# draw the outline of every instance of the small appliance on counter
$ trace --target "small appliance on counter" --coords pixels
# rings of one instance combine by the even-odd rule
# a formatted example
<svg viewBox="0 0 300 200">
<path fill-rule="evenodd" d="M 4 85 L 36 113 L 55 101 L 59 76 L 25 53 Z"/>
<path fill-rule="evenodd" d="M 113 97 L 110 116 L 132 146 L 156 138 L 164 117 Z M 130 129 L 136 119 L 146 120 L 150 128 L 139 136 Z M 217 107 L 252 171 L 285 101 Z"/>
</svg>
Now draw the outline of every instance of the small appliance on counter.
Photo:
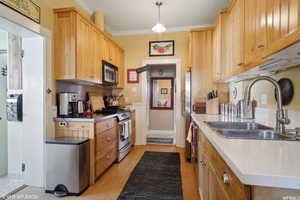
<svg viewBox="0 0 300 200">
<path fill-rule="evenodd" d="M 89 140 L 86 138 L 58 138 L 46 141 L 46 158 L 47 162 L 46 169 L 46 193 L 52 193 L 58 197 L 62 197 L 68 195 L 79 195 L 87 189 L 89 185 L 89 179 L 90 175 L 89 168 Z"/>
<path fill-rule="evenodd" d="M 63 93 L 59 93 L 58 96 L 58 106 L 59 104 L 58 115 L 61 117 L 78 117 L 78 115 L 83 114 L 84 110 L 84 103 L 83 101 L 79 99 L 79 94 L 77 93 L 71 93 L 65 92 Z"/>
</svg>

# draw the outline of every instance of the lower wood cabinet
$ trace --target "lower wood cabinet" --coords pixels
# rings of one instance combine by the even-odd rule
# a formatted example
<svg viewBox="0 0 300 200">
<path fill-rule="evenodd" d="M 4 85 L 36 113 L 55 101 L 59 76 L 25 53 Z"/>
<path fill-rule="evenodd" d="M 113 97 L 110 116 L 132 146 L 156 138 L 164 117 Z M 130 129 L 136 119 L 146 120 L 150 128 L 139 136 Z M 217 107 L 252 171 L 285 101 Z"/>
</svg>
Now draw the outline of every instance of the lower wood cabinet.
<svg viewBox="0 0 300 200">
<path fill-rule="evenodd" d="M 213 146 L 207 139 L 205 135 L 204 135 L 199 128 L 198 133 L 198 167 L 199 175 L 197 175 L 199 193 L 202 200 L 267 200 L 265 199 L 272 200 L 283 199 L 287 196 L 294 197 L 300 196 L 300 190 L 296 190 L 280 188 L 276 188 L 245 185 L 241 182 L 225 162 Z"/>
<path fill-rule="evenodd" d="M 250 199 L 250 186 L 242 184 L 214 148 L 199 129 L 198 143 L 199 165 L 199 189 L 201 200 L 246 200 Z"/>
<path fill-rule="evenodd" d="M 108 149 L 104 155 L 96 160 L 96 164 L 95 171 L 96 178 L 97 178 L 102 175 L 105 170 L 110 167 L 113 162 L 117 159 L 117 152 L 115 151 L 115 147 L 111 147 L 111 149 Z"/>
<path fill-rule="evenodd" d="M 58 121 L 55 124 L 55 137 L 84 137 L 89 138 L 90 148 L 90 183 L 91 185 L 95 183 L 96 179 L 100 177 L 105 171 L 107 169 L 116 161 L 117 157 L 117 152 L 118 130 L 118 126 L 116 118 L 112 118 L 99 122 L 95 123 L 89 122 L 68 122 L 67 126 L 61 127 Z"/>
</svg>

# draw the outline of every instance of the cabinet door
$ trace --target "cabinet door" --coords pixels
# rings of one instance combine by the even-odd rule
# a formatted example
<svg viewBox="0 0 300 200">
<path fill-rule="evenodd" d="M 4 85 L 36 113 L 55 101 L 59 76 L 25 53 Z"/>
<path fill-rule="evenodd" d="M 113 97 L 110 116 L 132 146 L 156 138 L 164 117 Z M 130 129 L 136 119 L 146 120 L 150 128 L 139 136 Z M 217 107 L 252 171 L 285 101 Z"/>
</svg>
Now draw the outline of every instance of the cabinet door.
<svg viewBox="0 0 300 200">
<path fill-rule="evenodd" d="M 102 81 L 102 60 L 103 54 L 103 40 L 104 40 L 103 36 L 96 28 L 92 28 L 91 32 L 90 43 L 90 49 L 92 57 L 91 62 L 92 60 L 92 65 L 90 69 L 90 73 L 89 78 L 90 76 L 90 81 L 97 83 L 101 83 Z"/>
<path fill-rule="evenodd" d="M 213 79 L 215 82 L 220 80 L 221 78 L 221 51 L 222 53 L 221 46 L 221 29 L 220 16 L 219 16 L 217 21 L 215 29 L 213 33 Z"/>
<path fill-rule="evenodd" d="M 224 58 L 223 63 L 224 61 L 224 67 L 223 72 L 225 76 L 226 77 L 231 74 L 232 62 L 232 48 L 233 50 L 232 41 L 232 25 L 231 20 L 232 16 L 228 14 L 225 16 L 224 17 L 224 41 L 223 46 L 224 44 L 223 50 L 224 54 Z"/>
<path fill-rule="evenodd" d="M 216 24 L 213 36 L 213 79 L 216 83 L 217 82 L 223 79 L 226 72 L 226 61 L 227 59 L 225 55 L 227 54 L 226 41 L 226 31 L 225 33 L 226 27 L 226 22 L 228 15 L 226 11 L 222 11 L 219 15 Z"/>
<path fill-rule="evenodd" d="M 55 13 L 54 34 L 54 56 L 55 76 L 56 80 L 72 79 L 76 79 L 76 51 L 75 49 L 76 43 L 74 39 L 76 35 L 76 14 L 73 12 L 68 12 L 64 13 Z"/>
<path fill-rule="evenodd" d="M 76 71 L 77 79 L 81 80 L 90 81 L 92 78 L 90 74 L 93 69 L 93 65 L 92 58 L 93 58 L 90 47 L 91 45 L 91 40 L 90 35 L 91 28 L 88 22 L 84 19 L 78 15 L 77 16 L 77 42 L 76 53 L 77 51 L 76 60 L 77 60 Z"/>
<path fill-rule="evenodd" d="M 199 187 L 200 199 L 203 200 L 208 200 L 209 198 L 209 173 L 208 169 L 207 162 L 204 157 L 202 153 L 199 153 L 198 157 L 199 167 Z"/>
<path fill-rule="evenodd" d="M 232 60 L 232 66 L 231 72 L 232 72 L 243 66 L 244 66 L 244 15 L 244 0 L 237 0 L 232 9 L 230 15 L 231 24 L 232 32 Z"/>
<path fill-rule="evenodd" d="M 245 36 L 244 34 L 245 40 L 245 61 L 246 63 L 250 63 L 260 58 L 263 52 L 267 47 L 267 0 L 246 0 L 245 3 Z"/>
<path fill-rule="evenodd" d="M 267 33 L 268 44 L 270 44 L 270 51 L 275 52 L 285 47 L 294 42 L 296 42 L 295 39 L 289 40 L 288 37 L 300 30 L 300 0 L 267 0 L 267 13 L 268 17 L 267 22 Z"/>
<path fill-rule="evenodd" d="M 114 52 L 112 51 L 114 51 L 114 47 L 112 42 L 107 38 L 105 38 L 104 41 L 104 49 L 105 47 L 104 54 L 105 54 L 104 59 L 108 62 L 112 64 L 114 64 L 114 55 L 113 57 Z"/>
<path fill-rule="evenodd" d="M 208 184 L 209 192 L 208 190 L 209 196 L 208 194 L 209 198 L 207 199 L 212 200 L 230 200 L 227 195 L 226 192 L 224 192 L 222 187 L 220 185 L 217 180 L 217 178 L 213 172 L 211 168 L 207 167 L 208 179 Z"/>
<path fill-rule="evenodd" d="M 117 59 L 118 73 L 119 76 L 118 85 L 117 87 L 120 88 L 124 88 L 125 80 L 125 70 L 124 55 L 124 51 L 122 49 L 118 48 L 119 49 L 118 52 L 117 57 L 118 55 Z"/>
</svg>

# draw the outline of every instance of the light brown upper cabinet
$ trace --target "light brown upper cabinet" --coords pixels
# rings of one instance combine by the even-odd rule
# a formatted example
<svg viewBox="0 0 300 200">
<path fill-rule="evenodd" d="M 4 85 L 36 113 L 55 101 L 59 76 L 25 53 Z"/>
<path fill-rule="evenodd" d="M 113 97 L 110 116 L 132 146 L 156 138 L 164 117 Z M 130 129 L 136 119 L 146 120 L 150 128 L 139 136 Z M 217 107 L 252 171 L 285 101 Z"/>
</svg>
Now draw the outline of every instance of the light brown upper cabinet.
<svg viewBox="0 0 300 200">
<path fill-rule="evenodd" d="M 267 14 L 266 10 L 267 4 L 267 0 L 245 0 L 245 56 L 245 62 L 248 64 L 253 62 L 257 59 L 261 57 L 263 55 L 263 51 L 267 48 Z"/>
<path fill-rule="evenodd" d="M 209 27 L 207 28 L 203 28 L 191 31 L 190 36 L 190 53 L 191 51 L 190 60 L 190 64 L 192 72 L 192 96 L 195 97 L 202 97 L 202 98 L 206 97 L 208 92 L 213 89 L 213 67 L 212 63 L 213 57 L 212 58 L 213 50 L 213 31 L 214 27 Z M 194 103 L 197 99 L 193 99 L 192 102 Z"/>
<path fill-rule="evenodd" d="M 244 65 L 245 64 L 244 57 L 244 11 L 245 9 L 244 0 L 236 0 L 231 10 L 229 18 L 230 18 L 230 22 L 232 30 L 231 32 L 232 34 L 232 41 L 231 39 L 232 45 L 232 67 L 230 71 L 233 72 Z"/>
<path fill-rule="evenodd" d="M 74 8 L 54 9 L 55 18 L 54 33 L 54 40 L 55 72 L 56 80 L 71 80 L 86 81 L 98 84 L 102 83 L 102 60 L 105 60 L 119 68 L 123 68 L 123 63 L 117 60 L 124 60 L 123 56 L 124 56 L 123 50 L 115 43 L 104 33 L 98 29 L 94 23 L 89 19 L 82 15 Z M 124 73 L 120 73 L 119 80 L 123 80 Z"/>
<path fill-rule="evenodd" d="M 238 74 L 254 67 L 267 61 L 267 57 L 295 43 L 300 41 L 300 0 L 231 0 L 227 8 L 223 9 L 220 13 L 216 21 L 214 32 L 213 48 L 213 77 L 214 81 L 220 81 Z M 195 52 L 190 52 L 191 55 Z"/>
<path fill-rule="evenodd" d="M 104 53 L 104 60 L 114 65 L 119 67 L 118 65 L 119 60 L 118 60 L 121 55 L 122 57 L 122 54 L 119 47 L 112 41 L 108 38 L 105 38 L 105 43 L 104 48 L 105 46 Z"/>
<path fill-rule="evenodd" d="M 268 49 L 265 53 L 266 57 L 267 56 L 284 48 L 300 40 L 300 0 L 267 0 L 266 8 L 267 16 L 267 35 Z"/>
<path fill-rule="evenodd" d="M 216 24 L 216 26 L 213 32 L 213 80 L 216 82 L 220 80 L 221 80 L 222 76 L 222 61 L 221 63 L 222 57 L 222 26 L 221 22 L 222 22 L 221 18 L 221 14 L 220 14 L 217 19 L 215 26 Z"/>
<path fill-rule="evenodd" d="M 118 50 L 117 56 L 118 54 L 117 60 L 118 72 L 119 78 L 117 88 L 124 88 L 125 84 L 125 59 L 124 50 L 120 48 L 116 49 Z"/>
</svg>

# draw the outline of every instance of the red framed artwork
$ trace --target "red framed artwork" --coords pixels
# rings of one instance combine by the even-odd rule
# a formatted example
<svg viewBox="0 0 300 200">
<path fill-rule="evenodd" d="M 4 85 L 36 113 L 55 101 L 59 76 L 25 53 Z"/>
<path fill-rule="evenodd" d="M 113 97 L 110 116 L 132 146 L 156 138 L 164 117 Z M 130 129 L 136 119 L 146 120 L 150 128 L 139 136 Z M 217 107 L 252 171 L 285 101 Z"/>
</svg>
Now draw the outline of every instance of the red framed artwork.
<svg viewBox="0 0 300 200">
<path fill-rule="evenodd" d="M 127 83 L 131 84 L 135 84 L 139 83 L 139 75 L 136 70 L 137 69 L 128 69 L 127 72 Z"/>
<path fill-rule="evenodd" d="M 173 110 L 174 106 L 174 78 L 172 77 L 154 77 L 156 78 L 151 78 L 150 83 L 150 106 L 151 110 Z"/>
</svg>

